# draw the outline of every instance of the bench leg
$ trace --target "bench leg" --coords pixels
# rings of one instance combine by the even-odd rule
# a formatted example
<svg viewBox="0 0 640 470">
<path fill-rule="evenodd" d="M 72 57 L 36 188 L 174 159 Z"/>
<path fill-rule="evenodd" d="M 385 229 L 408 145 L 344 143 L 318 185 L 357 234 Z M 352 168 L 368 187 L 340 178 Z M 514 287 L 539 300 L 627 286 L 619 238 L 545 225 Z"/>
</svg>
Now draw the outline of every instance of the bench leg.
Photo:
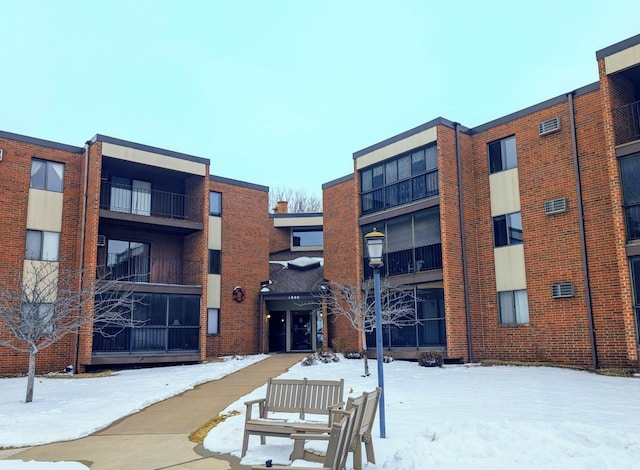
<svg viewBox="0 0 640 470">
<path fill-rule="evenodd" d="M 375 464 L 375 457 L 373 443 L 372 437 L 369 435 L 370 436 L 366 436 L 363 440 L 365 445 L 366 451 L 367 461 L 371 463 Z"/>
<path fill-rule="evenodd" d="M 242 449 L 241 456 L 241 458 L 245 456 L 248 446 L 249 434 L 246 430 L 244 433 Z"/>
<path fill-rule="evenodd" d="M 353 466 L 354 470 L 362 470 L 362 446 L 360 442 L 358 442 L 355 447 L 353 454 Z"/>
</svg>

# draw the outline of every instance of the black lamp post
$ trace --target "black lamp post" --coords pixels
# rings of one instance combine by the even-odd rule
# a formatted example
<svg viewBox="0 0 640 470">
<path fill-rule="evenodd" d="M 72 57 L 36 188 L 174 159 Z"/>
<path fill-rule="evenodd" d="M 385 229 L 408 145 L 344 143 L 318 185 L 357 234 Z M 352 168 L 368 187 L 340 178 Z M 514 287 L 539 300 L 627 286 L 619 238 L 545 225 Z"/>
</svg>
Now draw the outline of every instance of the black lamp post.
<svg viewBox="0 0 640 470">
<path fill-rule="evenodd" d="M 377 356 L 378 384 L 381 390 L 379 403 L 380 438 L 386 438 L 385 420 L 384 399 L 383 352 L 382 329 L 381 306 L 380 279 L 380 270 L 384 265 L 383 261 L 384 241 L 385 235 L 374 228 L 364 236 L 367 248 L 369 260 L 369 266 L 373 269 L 374 279 L 374 293 L 376 328 L 376 348 Z"/>
</svg>

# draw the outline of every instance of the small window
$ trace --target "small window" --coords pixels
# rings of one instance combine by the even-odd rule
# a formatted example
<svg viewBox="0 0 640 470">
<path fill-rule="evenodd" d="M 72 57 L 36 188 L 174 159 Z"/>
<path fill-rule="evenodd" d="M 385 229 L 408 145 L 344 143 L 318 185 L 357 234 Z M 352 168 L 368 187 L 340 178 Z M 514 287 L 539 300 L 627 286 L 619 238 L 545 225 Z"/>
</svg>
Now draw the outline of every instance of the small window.
<svg viewBox="0 0 640 470">
<path fill-rule="evenodd" d="M 221 193 L 212 191 L 210 191 L 209 196 L 210 211 L 210 215 L 218 216 L 221 215 Z"/>
<path fill-rule="evenodd" d="M 323 245 L 323 234 L 322 230 L 292 230 L 292 247 L 317 247 Z"/>
<path fill-rule="evenodd" d="M 45 261 L 58 261 L 59 257 L 59 243 L 60 233 L 56 232 L 51 232 L 31 230 L 27 230 L 26 235 L 25 259 Z"/>
<path fill-rule="evenodd" d="M 36 189 L 40 189 L 58 192 L 62 192 L 63 188 L 64 164 L 60 163 L 42 160 L 33 158 L 32 162 L 31 171 L 30 187 Z"/>
<path fill-rule="evenodd" d="M 42 303 L 38 304 L 34 303 L 23 303 L 21 306 L 21 319 L 22 327 L 30 332 L 30 336 L 34 338 L 39 338 L 53 334 L 55 330 L 54 319 L 54 305 L 51 303 Z"/>
<path fill-rule="evenodd" d="M 516 141 L 514 135 L 501 140 L 494 142 L 488 144 L 488 148 L 490 172 L 491 174 L 517 167 Z"/>
<path fill-rule="evenodd" d="M 514 291 L 498 292 L 498 299 L 501 324 L 524 324 L 529 323 L 529 316 L 527 292 L 526 290 L 518 290 Z"/>
<path fill-rule="evenodd" d="M 494 236 L 494 246 L 499 247 L 523 243 L 523 236 L 521 216 L 520 212 L 513 213 L 499 216 L 493 218 Z"/>
<path fill-rule="evenodd" d="M 213 250 L 209 249 L 209 261 L 208 266 L 209 264 L 208 274 L 221 274 L 221 250 Z"/>
<path fill-rule="evenodd" d="M 208 308 L 207 313 L 207 334 L 219 334 L 219 308 Z"/>
</svg>

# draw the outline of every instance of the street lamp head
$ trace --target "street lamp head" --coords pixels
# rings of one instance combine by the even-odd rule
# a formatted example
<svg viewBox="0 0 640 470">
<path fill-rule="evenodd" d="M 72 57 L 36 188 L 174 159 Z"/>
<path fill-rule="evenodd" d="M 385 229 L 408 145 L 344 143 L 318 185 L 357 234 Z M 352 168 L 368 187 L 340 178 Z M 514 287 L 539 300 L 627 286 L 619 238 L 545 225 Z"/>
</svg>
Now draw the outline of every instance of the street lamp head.
<svg viewBox="0 0 640 470">
<path fill-rule="evenodd" d="M 383 256 L 384 240 L 385 236 L 382 232 L 378 232 L 374 226 L 373 230 L 364 236 L 368 252 L 369 262 L 369 266 L 375 269 L 380 269 L 384 265 L 383 260 Z"/>
</svg>

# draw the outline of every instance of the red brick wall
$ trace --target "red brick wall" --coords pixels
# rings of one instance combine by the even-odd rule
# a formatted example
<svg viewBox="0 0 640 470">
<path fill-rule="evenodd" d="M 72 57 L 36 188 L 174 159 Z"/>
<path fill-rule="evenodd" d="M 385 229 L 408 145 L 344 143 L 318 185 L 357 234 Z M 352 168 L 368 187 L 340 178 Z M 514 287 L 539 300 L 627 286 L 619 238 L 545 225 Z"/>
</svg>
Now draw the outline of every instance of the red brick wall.
<svg viewBox="0 0 640 470">
<path fill-rule="evenodd" d="M 362 278 L 362 238 L 358 224 L 359 207 L 358 184 L 357 171 L 356 176 L 352 179 L 326 187 L 323 191 L 324 239 L 324 277 L 329 280 L 344 285 L 358 285 Z M 328 320 L 331 333 L 331 347 L 348 351 L 358 351 L 361 347 L 361 337 L 344 318 L 329 316 Z"/>
<path fill-rule="evenodd" d="M 0 283 L 5 287 L 10 288 L 16 286 L 11 281 L 11 272 L 22 272 L 24 259 L 31 161 L 33 157 L 59 162 L 65 164 L 63 188 L 63 217 L 60 241 L 60 269 L 75 271 L 79 269 L 78 249 L 79 245 L 78 221 L 80 217 L 82 158 L 82 154 L 14 140 L 0 138 L 0 147 L 3 151 L 3 159 L 0 163 L 0 198 L 5 202 L 0 209 L 0 237 L 3 241 L 0 245 Z M 70 335 L 37 354 L 36 368 L 38 373 L 53 370 L 63 370 L 67 365 L 72 364 L 75 345 L 75 335 Z M 27 370 L 27 355 L 8 348 L 0 347 L 0 374 L 24 374 Z M 7 335 L 4 328 L 0 326 L 0 335 Z"/>
<path fill-rule="evenodd" d="M 259 300 L 260 281 L 269 279 L 269 253 L 268 224 L 272 223 L 268 216 L 268 191 L 211 180 L 208 189 L 222 193 L 222 236 L 220 328 L 220 334 L 207 336 L 207 357 L 235 354 L 254 354 L 258 352 L 261 327 Z M 244 287 L 247 296 L 243 302 L 233 301 L 232 294 L 236 286 Z"/>
</svg>

